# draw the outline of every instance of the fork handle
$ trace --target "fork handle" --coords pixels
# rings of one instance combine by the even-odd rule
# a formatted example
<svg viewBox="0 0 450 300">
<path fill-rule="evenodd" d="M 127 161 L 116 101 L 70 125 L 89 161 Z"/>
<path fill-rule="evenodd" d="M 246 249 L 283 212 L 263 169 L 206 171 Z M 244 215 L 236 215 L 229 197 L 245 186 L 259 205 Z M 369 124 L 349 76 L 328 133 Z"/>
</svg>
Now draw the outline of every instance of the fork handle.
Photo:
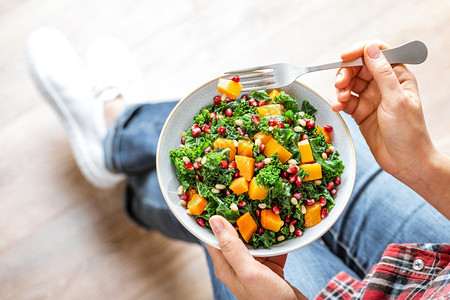
<svg viewBox="0 0 450 300">
<path fill-rule="evenodd" d="M 391 64 L 405 63 L 406 64 L 419 64 L 425 61 L 427 57 L 428 52 L 426 47 L 424 43 L 416 40 L 417 41 L 412 41 L 395 48 L 386 49 L 381 51 L 385 56 L 388 62 Z M 330 63 L 321 65 L 313 66 L 308 68 L 310 72 L 329 69 L 345 67 L 361 66 L 365 64 L 363 58 L 361 57 L 357 59 L 352 61 Z"/>
</svg>

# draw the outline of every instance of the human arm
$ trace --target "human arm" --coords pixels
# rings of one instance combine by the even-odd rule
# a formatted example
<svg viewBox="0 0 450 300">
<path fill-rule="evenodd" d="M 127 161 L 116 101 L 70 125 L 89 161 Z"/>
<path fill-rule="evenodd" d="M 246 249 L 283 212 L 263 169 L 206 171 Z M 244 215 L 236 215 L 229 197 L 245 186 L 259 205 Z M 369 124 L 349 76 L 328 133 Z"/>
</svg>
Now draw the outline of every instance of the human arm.
<svg viewBox="0 0 450 300">
<path fill-rule="evenodd" d="M 362 67 L 345 68 L 338 71 L 335 86 L 338 90 L 337 103 L 333 103 L 333 110 L 337 111 L 341 110 L 351 115 L 355 119 L 375 158 L 380 166 L 386 171 L 407 185 L 418 193 L 445 216 L 450 219 L 450 158 L 441 153 L 433 144 L 426 127 L 417 85 L 414 75 L 402 64 L 392 66 L 388 63 L 379 49 L 385 49 L 389 47 L 381 42 L 371 42 L 357 45 L 340 56 L 345 62 L 363 56 L 366 64 Z"/>
<path fill-rule="evenodd" d="M 220 250 L 208 245 L 206 246 L 212 258 L 216 275 L 231 291 L 234 295 L 240 299 L 307 299 L 294 287 L 289 284 L 284 278 L 284 273 L 283 269 L 286 261 L 287 255 L 263 258 L 253 258 L 233 227 L 230 223 L 223 218 L 218 216 L 213 216 L 209 221 L 214 233 L 218 239 Z"/>
</svg>

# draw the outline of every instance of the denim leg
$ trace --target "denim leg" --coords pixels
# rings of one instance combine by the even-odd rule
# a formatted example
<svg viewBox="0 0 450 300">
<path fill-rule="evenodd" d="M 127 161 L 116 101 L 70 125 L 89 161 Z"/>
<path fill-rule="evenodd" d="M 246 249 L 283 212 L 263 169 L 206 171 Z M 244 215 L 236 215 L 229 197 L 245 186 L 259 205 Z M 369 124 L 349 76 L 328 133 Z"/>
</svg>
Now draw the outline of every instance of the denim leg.
<svg viewBox="0 0 450 300">
<path fill-rule="evenodd" d="M 160 132 L 169 114 L 177 102 L 167 102 L 164 103 L 135 105 L 128 107 L 110 128 L 104 142 L 106 165 L 110 170 L 126 174 L 128 178 L 124 194 L 124 207 L 129 217 L 139 225 L 149 229 L 156 230 L 168 237 L 189 242 L 199 243 L 198 239 L 182 226 L 169 209 L 160 190 L 156 173 L 156 151 Z"/>
<path fill-rule="evenodd" d="M 344 116 L 354 139 L 357 156 L 357 167 L 356 182 L 351 201 L 338 221 L 323 237 L 324 243 L 362 278 L 369 271 L 372 266 L 379 261 L 387 245 L 391 243 L 431 243 L 448 242 L 450 238 L 450 222 L 442 215 L 411 189 L 387 173 L 380 169 L 354 121 L 351 117 Z"/>
</svg>

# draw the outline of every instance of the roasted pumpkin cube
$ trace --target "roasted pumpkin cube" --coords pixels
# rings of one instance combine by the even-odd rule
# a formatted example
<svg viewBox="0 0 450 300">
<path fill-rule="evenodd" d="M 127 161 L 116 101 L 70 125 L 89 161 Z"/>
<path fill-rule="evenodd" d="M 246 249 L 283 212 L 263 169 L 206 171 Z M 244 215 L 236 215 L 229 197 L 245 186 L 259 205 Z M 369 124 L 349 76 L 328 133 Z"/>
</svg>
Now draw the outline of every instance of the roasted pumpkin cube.
<svg viewBox="0 0 450 300">
<path fill-rule="evenodd" d="M 309 175 L 304 178 L 302 178 L 302 181 L 309 181 L 316 180 L 322 178 L 322 168 L 320 164 L 318 163 L 314 163 L 312 164 L 308 164 L 300 165 L 301 168 L 306 171 Z"/>
<path fill-rule="evenodd" d="M 277 232 L 279 231 L 283 223 L 283 222 L 280 217 L 280 215 L 276 214 L 271 210 L 270 209 L 266 209 L 261 211 L 261 224 L 263 228 Z"/>
<path fill-rule="evenodd" d="M 249 187 L 248 194 L 251 200 L 264 200 L 267 196 L 269 189 L 267 189 L 261 186 L 256 182 L 256 178 L 254 176 L 250 182 Z"/>
<path fill-rule="evenodd" d="M 270 105 L 265 105 L 258 107 L 257 108 L 258 113 L 263 117 L 268 116 L 281 115 L 282 110 L 283 106 L 280 104 L 268 104 Z"/>
<path fill-rule="evenodd" d="M 239 140 L 238 143 L 238 155 L 250 157 L 253 157 L 253 144 L 251 141 L 247 140 Z"/>
<path fill-rule="evenodd" d="M 233 180 L 229 187 L 236 195 L 239 195 L 248 191 L 249 189 L 249 183 L 244 177 L 240 177 Z"/>
<path fill-rule="evenodd" d="M 223 138 L 217 138 L 214 143 L 214 150 L 216 150 L 220 148 L 223 149 L 230 149 L 229 156 L 229 160 L 232 161 L 234 160 L 236 152 L 236 148 L 234 144 L 233 140 L 231 140 Z"/>
<path fill-rule="evenodd" d="M 299 142 L 298 143 L 298 148 L 300 152 L 301 158 L 301 162 L 302 164 L 314 162 L 314 158 L 313 156 L 311 147 L 308 139 L 306 139 Z"/>
<path fill-rule="evenodd" d="M 220 78 L 218 82 L 218 86 L 217 90 L 218 92 L 226 95 L 232 99 L 236 99 L 240 93 L 242 88 L 241 84 L 231 80 Z"/>
<path fill-rule="evenodd" d="M 267 134 L 261 131 L 261 132 L 256 133 L 254 136 L 254 140 L 260 139 L 262 143 L 262 144 L 266 144 L 272 137 L 271 135 L 267 135 Z"/>
<path fill-rule="evenodd" d="M 316 225 L 320 223 L 322 219 L 321 216 L 321 206 L 319 202 L 315 202 L 313 205 L 307 206 L 306 205 L 305 220 L 305 227 L 311 227 Z"/>
<path fill-rule="evenodd" d="M 198 194 L 194 194 L 189 201 L 187 205 L 187 207 L 193 216 L 194 215 L 201 215 L 205 209 L 207 201 L 205 198 Z"/>
<path fill-rule="evenodd" d="M 317 131 L 317 133 L 322 132 L 322 134 L 323 134 L 325 138 L 325 142 L 329 144 L 331 144 L 331 138 L 330 133 L 326 131 L 319 125 L 318 125 L 316 129 Z"/>
<path fill-rule="evenodd" d="M 257 231 L 257 225 L 256 223 L 249 212 L 247 212 L 237 219 L 236 223 L 238 227 L 238 229 L 243 239 L 248 243 L 252 237 L 253 233 Z"/>
<path fill-rule="evenodd" d="M 273 154 L 278 153 L 278 157 L 282 163 L 284 163 L 289 160 L 292 155 L 292 154 L 281 145 L 273 138 L 271 138 L 265 145 L 264 153 L 267 157 L 271 157 Z"/>
</svg>

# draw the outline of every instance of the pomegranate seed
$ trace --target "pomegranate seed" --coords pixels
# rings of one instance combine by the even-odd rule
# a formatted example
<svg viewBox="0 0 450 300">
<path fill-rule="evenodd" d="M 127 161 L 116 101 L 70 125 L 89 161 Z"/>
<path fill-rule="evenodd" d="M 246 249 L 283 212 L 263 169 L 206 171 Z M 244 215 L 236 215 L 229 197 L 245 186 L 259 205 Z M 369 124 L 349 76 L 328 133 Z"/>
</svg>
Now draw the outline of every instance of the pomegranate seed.
<svg viewBox="0 0 450 300">
<path fill-rule="evenodd" d="M 327 208 L 323 207 L 321 210 L 321 215 L 322 219 L 326 218 L 327 217 L 329 212 Z"/>
<path fill-rule="evenodd" d="M 210 114 L 210 118 L 211 120 L 215 118 L 216 117 L 216 113 L 215 112 L 211 112 Z"/>
<path fill-rule="evenodd" d="M 232 117 L 233 115 L 233 110 L 230 108 L 229 108 L 225 110 L 225 116 L 228 117 Z"/>
<path fill-rule="evenodd" d="M 330 192 L 331 195 L 334 196 L 336 196 L 334 195 L 338 192 L 337 191 L 336 189 L 332 189 Z"/>
<path fill-rule="evenodd" d="M 210 146 L 206 147 L 203 151 L 205 153 L 209 153 L 210 152 L 212 148 Z"/>
<path fill-rule="evenodd" d="M 220 126 L 218 129 L 218 133 L 220 134 L 224 134 L 226 132 L 226 128 L 224 126 Z"/>
<path fill-rule="evenodd" d="M 259 169 L 260 169 L 264 168 L 265 164 L 264 161 L 260 161 L 256 163 L 255 162 L 255 167 Z"/>
<path fill-rule="evenodd" d="M 303 194 L 299 192 L 295 193 L 293 195 L 294 199 L 295 197 L 298 201 L 299 200 L 303 198 Z"/>
<path fill-rule="evenodd" d="M 341 180 L 340 176 L 336 176 L 334 180 L 334 184 L 337 186 L 341 184 Z"/>
<path fill-rule="evenodd" d="M 258 116 L 254 115 L 251 117 L 251 121 L 255 123 L 257 125 L 261 124 L 260 123 L 260 118 Z"/>
<path fill-rule="evenodd" d="M 210 127 L 208 125 L 204 124 L 201 129 L 201 131 L 207 134 L 210 132 Z"/>
<path fill-rule="evenodd" d="M 301 229 L 296 229 L 294 232 L 295 235 L 298 236 L 302 236 L 303 235 L 303 231 L 299 230 Z"/>
<path fill-rule="evenodd" d="M 219 163 L 221 164 L 221 168 L 223 169 L 227 169 L 228 167 L 228 162 L 224 160 L 223 160 Z"/>
<path fill-rule="evenodd" d="M 238 75 L 234 76 L 231 80 L 237 83 L 241 82 L 240 81 L 240 79 Z"/>
<path fill-rule="evenodd" d="M 274 213 L 278 215 L 280 214 L 280 207 L 277 205 L 273 206 L 272 209 L 273 213 Z"/>
<path fill-rule="evenodd" d="M 277 127 L 280 128 L 284 128 L 284 124 L 281 122 L 277 124 Z"/>
<path fill-rule="evenodd" d="M 270 119 L 272 120 L 269 120 L 268 125 L 273 127 L 277 125 L 278 121 L 274 119 Z"/>
<path fill-rule="evenodd" d="M 259 148 L 260 152 L 264 152 L 265 148 L 265 144 L 261 144 Z"/>
<path fill-rule="evenodd" d="M 231 191 L 227 189 L 225 193 L 226 196 L 229 196 L 231 193 Z"/>
<path fill-rule="evenodd" d="M 280 173 L 280 177 L 283 178 L 287 178 L 289 174 L 285 171 L 283 171 Z"/>
<path fill-rule="evenodd" d="M 261 213 L 259 209 L 255 211 L 255 213 L 258 219 L 260 219 L 261 215 Z"/>
<path fill-rule="evenodd" d="M 266 105 L 266 102 L 263 100 L 258 102 L 258 107 L 260 107 Z"/>
<path fill-rule="evenodd" d="M 331 133 L 333 131 L 333 127 L 329 125 L 324 125 L 323 128 L 326 132 Z"/>
<path fill-rule="evenodd" d="M 327 185 L 327 190 L 329 191 L 333 189 L 335 185 L 334 182 L 329 182 Z"/>
<path fill-rule="evenodd" d="M 189 200 L 189 195 L 186 193 L 185 193 L 181 195 L 180 198 L 180 199 L 185 201 L 188 202 Z"/>
<path fill-rule="evenodd" d="M 251 99 L 250 101 L 249 99 L 249 105 L 253 107 L 257 107 L 258 105 L 257 101 L 255 99 Z"/>
<path fill-rule="evenodd" d="M 191 132 L 192 134 L 195 138 L 199 136 L 201 133 L 201 129 L 198 127 L 193 127 L 195 128 L 191 128 Z"/>
<path fill-rule="evenodd" d="M 286 123 L 289 123 L 287 124 L 292 125 L 292 120 L 290 118 L 286 118 Z"/>
<path fill-rule="evenodd" d="M 324 207 L 326 205 L 326 201 L 325 197 L 321 196 L 320 195 L 319 201 L 321 206 Z"/>
<path fill-rule="evenodd" d="M 302 134 L 301 136 L 301 140 L 306 140 L 310 137 L 306 134 Z"/>
<path fill-rule="evenodd" d="M 239 208 L 242 208 L 246 206 L 246 202 L 244 201 L 239 201 L 241 202 L 237 202 L 239 203 L 237 204 Z"/>
<path fill-rule="evenodd" d="M 249 96 L 245 94 L 241 96 L 240 99 L 243 100 L 249 101 L 247 100 L 249 100 Z"/>
<path fill-rule="evenodd" d="M 196 162 L 195 161 L 193 165 L 194 169 L 200 170 L 202 167 L 200 163 Z"/>
<path fill-rule="evenodd" d="M 185 137 L 182 137 L 181 140 L 181 144 L 185 145 Z"/>
<path fill-rule="evenodd" d="M 259 234 L 263 234 L 265 232 L 264 228 L 260 227 L 260 229 L 259 227 L 257 231 L 258 233 Z"/>
<path fill-rule="evenodd" d="M 197 218 L 196 221 L 199 226 L 204 227 L 205 227 L 205 220 L 201 218 Z"/>
<path fill-rule="evenodd" d="M 228 97 L 227 96 L 225 100 L 227 104 L 228 103 L 229 103 L 233 101 L 234 100 Z"/>
<path fill-rule="evenodd" d="M 327 148 L 325 152 L 327 156 L 328 157 L 329 157 L 331 153 L 332 152 L 328 149 Z"/>
<path fill-rule="evenodd" d="M 219 96 L 215 96 L 213 99 L 214 103 L 217 105 L 219 105 L 221 102 L 221 97 Z"/>
<path fill-rule="evenodd" d="M 250 138 L 248 134 L 244 134 L 244 137 L 249 138 Z"/>
<path fill-rule="evenodd" d="M 286 171 L 287 173 L 292 174 L 296 174 L 298 170 L 297 166 L 290 166 Z"/>
<path fill-rule="evenodd" d="M 235 179 L 241 177 L 241 175 L 240 171 L 236 170 L 233 175 L 233 179 L 234 177 Z"/>
<path fill-rule="evenodd" d="M 290 222 L 290 225 L 294 225 L 298 222 L 297 221 L 296 219 L 292 219 Z"/>
<path fill-rule="evenodd" d="M 235 161 L 231 161 L 233 162 L 229 163 L 228 167 L 233 169 L 237 167 L 237 163 Z"/>
<path fill-rule="evenodd" d="M 199 128 L 201 127 L 197 124 L 195 124 L 190 127 L 192 128 Z"/>
<path fill-rule="evenodd" d="M 298 175 L 297 178 L 295 182 L 296 187 L 299 188 L 301 187 L 302 183 L 302 181 L 300 177 Z"/>
<path fill-rule="evenodd" d="M 285 223 L 288 224 L 289 224 L 291 220 L 291 216 L 289 215 L 287 215 L 284 220 Z"/>
<path fill-rule="evenodd" d="M 315 128 L 315 121 L 313 120 L 308 120 L 305 127 L 309 130 L 310 130 L 314 128 Z"/>
<path fill-rule="evenodd" d="M 290 183 L 294 183 L 296 182 L 298 177 L 297 174 L 294 174 L 289 177 L 289 181 Z"/>
<path fill-rule="evenodd" d="M 236 129 L 239 133 L 239 134 L 243 136 L 244 134 L 244 132 L 242 128 L 241 127 L 237 127 L 237 129 Z"/>
<path fill-rule="evenodd" d="M 315 203 L 315 199 L 313 198 L 308 198 L 310 199 L 306 199 L 306 204 L 309 206 L 314 204 Z"/>
<path fill-rule="evenodd" d="M 184 165 L 186 169 L 190 170 L 194 170 L 194 168 L 192 164 L 190 163 L 185 163 L 185 165 Z"/>
</svg>

